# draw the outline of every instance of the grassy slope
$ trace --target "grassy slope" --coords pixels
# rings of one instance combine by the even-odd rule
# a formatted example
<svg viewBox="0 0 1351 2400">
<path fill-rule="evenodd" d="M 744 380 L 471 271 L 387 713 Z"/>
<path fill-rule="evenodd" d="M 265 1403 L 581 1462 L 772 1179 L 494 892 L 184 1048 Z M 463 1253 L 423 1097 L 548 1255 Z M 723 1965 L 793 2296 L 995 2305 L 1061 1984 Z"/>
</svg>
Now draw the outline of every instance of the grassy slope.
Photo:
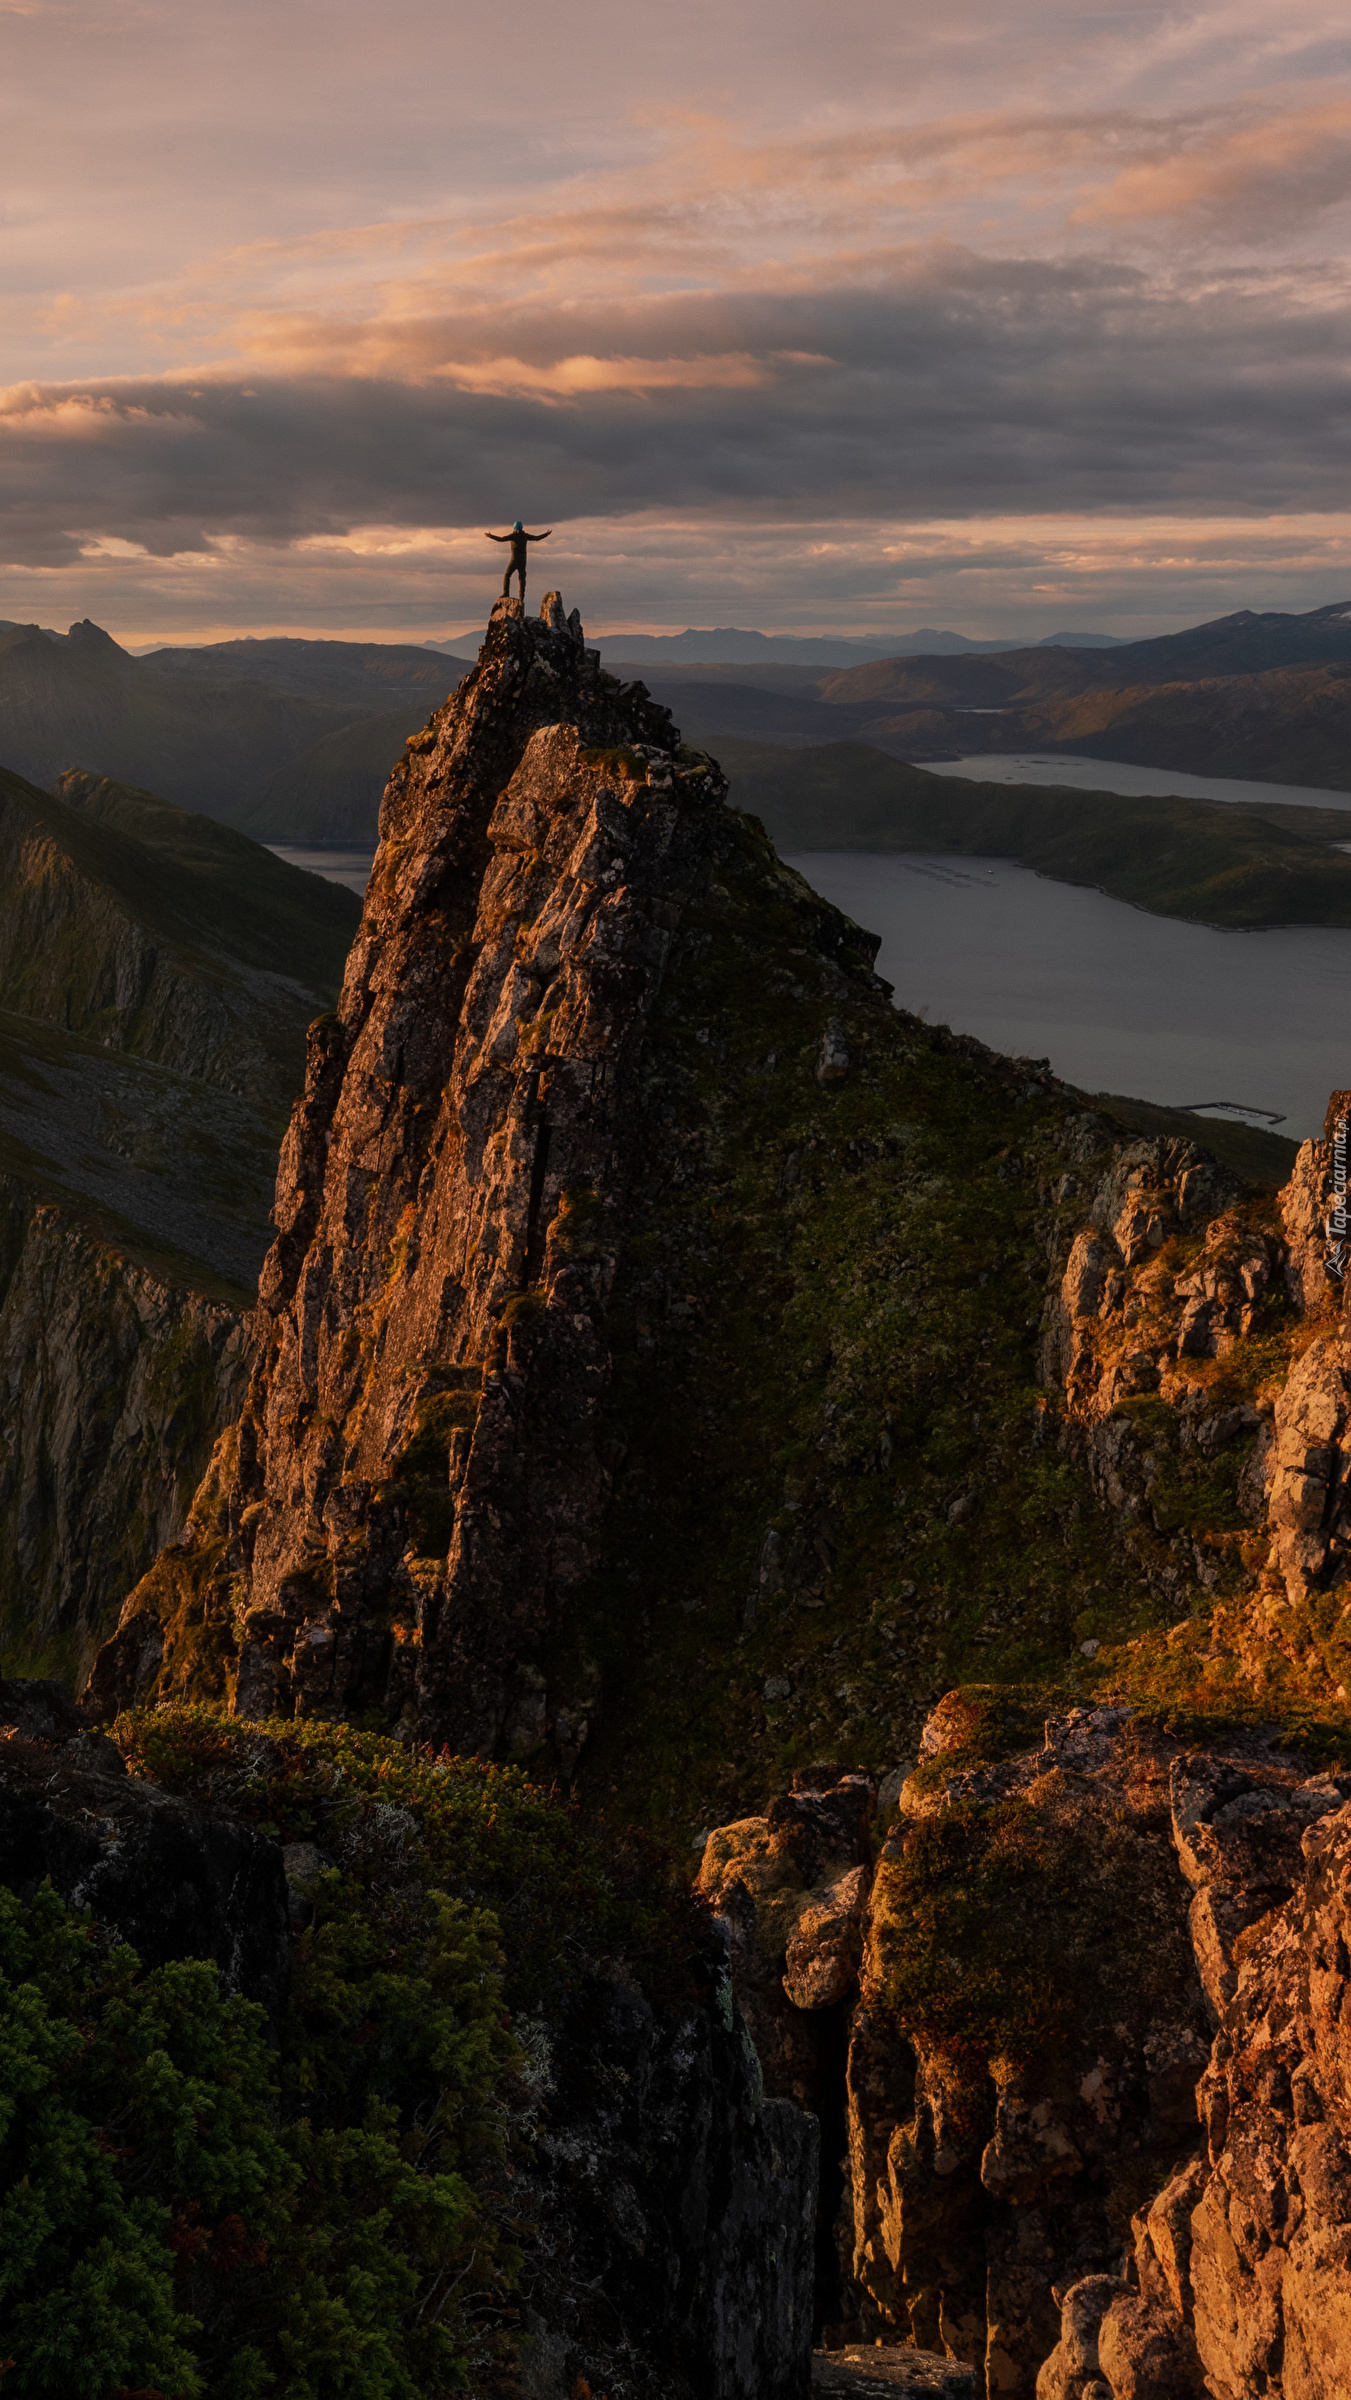
<svg viewBox="0 0 1351 2400">
<path fill-rule="evenodd" d="M 890 1009 L 867 978 L 823 962 L 816 931 L 833 916 L 744 824 L 712 895 L 688 920 L 670 969 L 651 1057 L 648 1132 L 638 1171 L 635 1232 L 618 1286 L 610 1440 L 617 1481 L 603 1564 L 582 1593 L 553 1671 L 582 1692 L 603 1675 L 606 1713 L 581 1770 L 587 1802 L 640 1816 L 680 1839 L 760 1804 L 794 1767 L 825 1756 L 886 1770 L 913 1754 L 920 1721 L 938 1693 L 972 1678 L 1071 1696 L 1111 1673 L 1173 1706 L 1204 1690 L 1207 1593 L 1185 1581 L 1163 1602 L 1144 1576 L 1158 1543 L 1147 1527 L 1124 1536 L 1096 1505 L 1085 1474 L 1060 1456 L 1035 1366 L 1061 1134 L 1077 1103 L 1040 1077 Z M 1214 1466 L 1192 1453 L 1170 1465 L 1183 1518 L 1239 1572 Z M 1327 1715 L 1327 1681 L 1263 1653 L 1263 1707 L 1275 1719 Z M 821 1087 L 812 1070 L 829 1017 L 843 1021 L 854 1063 L 843 1086 Z M 1294 1334 L 1277 1302 L 1254 1373 Z M 1193 1626 L 1181 1648 L 1163 1635 L 1175 1617 Z M 1105 1644 L 1093 1668 L 1078 1649 L 1089 1636 Z"/>
<path fill-rule="evenodd" d="M 1012 858 L 1058 880 L 1091 886 L 1156 913 L 1223 926 L 1351 925 L 1351 858 L 1331 845 L 1351 837 L 1351 822 L 1343 812 L 1282 808 L 1271 811 L 1184 799 L 1150 799 L 1054 788 L 988 784 L 931 775 L 858 742 L 796 750 L 727 740 L 720 747 L 736 803 L 760 815 L 781 851 L 827 848 L 937 851 Z"/>
<path fill-rule="evenodd" d="M 140 790 L 77 774 L 65 778 L 62 798 L 0 772 L 0 818 L 21 883 L 8 892 L 9 921 L 24 937 L 4 946 L 9 972 L 0 976 L 0 1026 L 0 1169 L 172 1283 L 248 1304 L 266 1243 L 278 1141 L 303 1064 L 305 1026 L 337 991 L 361 907 L 355 895 L 286 864 L 233 831 Z M 176 971 L 166 1042 L 157 1023 L 149 1058 L 141 1019 L 81 1009 L 101 997 L 111 958 L 125 949 L 130 920 Z M 174 1044 L 199 992 L 238 1026 L 249 1094 L 208 1079 Z M 60 886 L 59 925 L 44 920 L 48 891 Z"/>
<path fill-rule="evenodd" d="M 0 798 L 26 813 L 92 882 L 108 887 L 137 922 L 166 939 L 328 991 L 337 988 L 361 909 L 354 894 L 279 859 L 249 837 L 142 789 L 77 772 L 64 776 L 55 797 L 0 772 Z"/>
<path fill-rule="evenodd" d="M 1290 1179 L 1300 1145 L 1273 1132 L 1238 1121 L 1211 1118 L 1118 1095 L 1085 1095 L 1087 1104 L 1100 1109 L 1104 1117 L 1128 1134 L 1163 1135 L 1190 1141 L 1207 1150 L 1255 1188 L 1274 1191 Z"/>
<path fill-rule="evenodd" d="M 1259 675 L 1208 680 L 1160 689 L 1086 693 L 1058 707 L 1047 719 L 1051 746 L 1187 771 L 1252 777 L 1334 789 L 1351 789 L 1351 667 L 1339 664 L 1268 671 Z"/>
</svg>

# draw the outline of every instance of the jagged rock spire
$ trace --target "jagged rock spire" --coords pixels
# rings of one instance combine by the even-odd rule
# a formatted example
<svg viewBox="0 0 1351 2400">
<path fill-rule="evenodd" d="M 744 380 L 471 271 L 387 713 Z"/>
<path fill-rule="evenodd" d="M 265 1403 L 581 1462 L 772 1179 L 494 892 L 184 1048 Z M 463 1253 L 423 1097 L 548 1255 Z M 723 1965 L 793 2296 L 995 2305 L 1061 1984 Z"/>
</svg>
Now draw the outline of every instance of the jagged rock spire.
<svg viewBox="0 0 1351 2400">
<path fill-rule="evenodd" d="M 466 1749 L 492 1746 L 507 1706 L 512 1669 L 550 1632 L 567 1589 L 586 1571 L 608 1488 L 594 1433 L 610 1370 L 604 1312 L 622 1232 L 627 1124 L 648 1014 L 683 900 L 702 886 L 725 783 L 711 762 L 682 751 L 668 712 L 605 673 L 555 592 L 532 622 L 516 598 L 497 601 L 476 668 L 407 748 L 384 793 L 377 855 L 338 1010 L 311 1027 L 307 1081 L 283 1147 L 274 1214 L 278 1232 L 260 1283 L 254 1375 L 240 1425 L 215 1459 L 184 1538 L 136 1588 L 91 1677 L 91 1698 L 108 1707 L 153 1693 L 227 1697 L 239 1713 L 367 1714 Z"/>
</svg>

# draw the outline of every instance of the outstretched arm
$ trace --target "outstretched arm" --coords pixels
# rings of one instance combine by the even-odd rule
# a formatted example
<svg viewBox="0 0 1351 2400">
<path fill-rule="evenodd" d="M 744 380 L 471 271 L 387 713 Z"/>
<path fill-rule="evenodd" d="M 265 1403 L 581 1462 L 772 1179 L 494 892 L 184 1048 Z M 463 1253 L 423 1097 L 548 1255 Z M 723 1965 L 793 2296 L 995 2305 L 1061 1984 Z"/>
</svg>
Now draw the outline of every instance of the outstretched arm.
<svg viewBox="0 0 1351 2400">
<path fill-rule="evenodd" d="M 552 529 L 546 532 L 537 534 L 531 533 L 527 533 L 526 537 L 527 541 L 538 541 L 549 538 Z"/>
<path fill-rule="evenodd" d="M 500 536 L 488 531 L 485 537 L 500 543 L 505 543 L 511 540 L 513 536 L 507 535 Z"/>
</svg>

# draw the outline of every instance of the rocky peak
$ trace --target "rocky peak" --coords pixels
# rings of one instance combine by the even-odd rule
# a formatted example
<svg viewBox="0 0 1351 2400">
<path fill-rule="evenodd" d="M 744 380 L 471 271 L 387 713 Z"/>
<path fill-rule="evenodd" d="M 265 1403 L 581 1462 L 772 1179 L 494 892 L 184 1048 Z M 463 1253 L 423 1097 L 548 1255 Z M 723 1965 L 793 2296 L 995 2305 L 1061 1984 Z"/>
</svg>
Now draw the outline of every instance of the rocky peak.
<svg viewBox="0 0 1351 2400">
<path fill-rule="evenodd" d="M 553 1628 L 563 1596 L 585 1571 L 608 1485 L 595 1434 L 610 1367 L 603 1316 L 624 1222 L 626 1134 L 647 1018 L 683 902 L 702 886 L 726 784 L 708 760 L 682 750 L 668 713 L 605 673 L 555 592 L 532 621 L 516 599 L 498 601 L 475 670 L 408 746 L 385 791 L 378 852 L 337 1012 L 311 1027 L 307 1080 L 281 1155 L 273 1246 L 261 1279 L 256 1370 L 242 1419 L 181 1544 L 133 1592 L 92 1680 L 98 1705 L 181 1690 L 203 1697 L 204 1648 L 215 1653 L 218 1691 L 241 1714 L 379 1712 L 411 1733 L 481 1749 L 499 1736 L 519 1668 Z"/>
</svg>

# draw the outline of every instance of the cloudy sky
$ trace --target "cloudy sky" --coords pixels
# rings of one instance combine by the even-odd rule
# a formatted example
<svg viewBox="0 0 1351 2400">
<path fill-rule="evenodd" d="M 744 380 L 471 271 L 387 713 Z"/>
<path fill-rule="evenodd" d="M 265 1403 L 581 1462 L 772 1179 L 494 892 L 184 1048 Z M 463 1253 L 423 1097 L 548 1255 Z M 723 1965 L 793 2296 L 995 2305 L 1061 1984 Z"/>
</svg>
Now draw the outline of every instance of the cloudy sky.
<svg viewBox="0 0 1351 2400">
<path fill-rule="evenodd" d="M 1108 7 L 1099 0 L 624 0 L 501 8 L 439 0 L 0 0 L 3 358 L 0 368 L 0 615 L 62 626 L 87 613 L 129 642 L 273 631 L 436 636 L 482 621 L 502 559 L 481 536 L 515 517 L 557 529 L 540 562 L 595 629 L 723 624 L 890 634 L 925 625 L 1029 635 L 1071 626 L 1149 633 L 1242 605 L 1306 608 L 1351 595 L 1351 16 L 1328 0 Z"/>
</svg>

